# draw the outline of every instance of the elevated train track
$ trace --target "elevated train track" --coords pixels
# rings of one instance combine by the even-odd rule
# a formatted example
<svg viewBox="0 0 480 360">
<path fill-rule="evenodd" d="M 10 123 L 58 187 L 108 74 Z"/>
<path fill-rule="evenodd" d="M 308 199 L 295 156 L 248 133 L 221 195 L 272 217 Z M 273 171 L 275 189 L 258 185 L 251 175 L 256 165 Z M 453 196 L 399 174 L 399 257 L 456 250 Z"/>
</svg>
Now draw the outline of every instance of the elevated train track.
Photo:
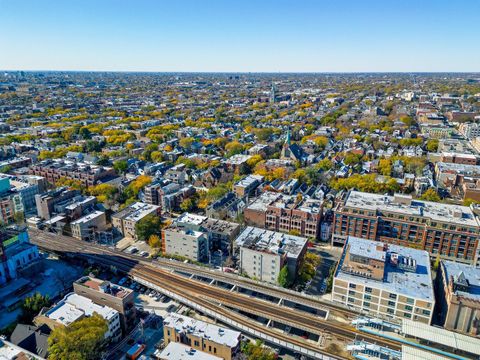
<svg viewBox="0 0 480 360">
<path fill-rule="evenodd" d="M 363 333 L 351 326 L 343 323 L 326 320 L 306 312 L 273 303 L 243 294 L 237 293 L 174 273 L 165 268 L 155 266 L 141 258 L 128 255 L 106 247 L 93 245 L 70 238 L 47 233 L 40 237 L 34 232 L 32 238 L 32 242 L 44 250 L 88 259 L 101 265 L 112 266 L 123 272 L 185 299 L 192 303 L 217 314 L 221 314 L 229 319 L 233 319 L 238 323 L 283 342 L 305 349 L 310 353 L 323 354 L 318 358 L 331 359 L 340 359 L 344 358 L 336 355 L 329 354 L 316 343 L 284 333 L 276 329 L 261 324 L 235 311 L 239 310 L 318 335 L 331 334 L 334 338 L 348 341 L 363 340 L 396 350 L 401 350 L 401 343 L 376 336 Z"/>
</svg>

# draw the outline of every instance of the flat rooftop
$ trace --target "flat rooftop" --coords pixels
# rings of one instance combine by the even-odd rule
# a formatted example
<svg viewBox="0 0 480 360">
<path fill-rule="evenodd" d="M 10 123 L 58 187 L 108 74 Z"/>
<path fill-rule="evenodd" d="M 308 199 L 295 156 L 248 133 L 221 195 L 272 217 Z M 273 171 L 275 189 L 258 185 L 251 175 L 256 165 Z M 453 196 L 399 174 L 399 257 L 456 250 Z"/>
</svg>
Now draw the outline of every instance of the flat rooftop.
<svg viewBox="0 0 480 360">
<path fill-rule="evenodd" d="M 117 213 L 113 215 L 114 217 L 129 221 L 138 221 L 144 217 L 156 211 L 161 207 L 141 202 L 137 202 L 132 204 L 128 207 Z"/>
<path fill-rule="evenodd" d="M 236 246 L 246 248 L 257 251 L 275 254 L 282 254 L 286 253 L 288 258 L 298 258 L 307 243 L 307 239 L 303 237 L 295 236 L 283 233 L 248 226 L 237 238 L 235 241 Z"/>
<path fill-rule="evenodd" d="M 87 223 L 96 218 L 100 217 L 106 214 L 102 211 L 97 210 L 76 220 L 72 222 L 71 221 L 71 225 L 74 225 Z"/>
<path fill-rule="evenodd" d="M 246 161 L 252 157 L 252 155 L 236 154 L 225 160 L 226 165 L 227 164 L 234 165 L 239 165 L 245 163 Z"/>
<path fill-rule="evenodd" d="M 115 310 L 107 306 L 103 306 L 96 304 L 89 299 L 80 295 L 73 293 L 71 293 L 66 295 L 64 299 L 58 303 L 52 308 L 45 313 L 45 316 L 66 326 L 78 320 L 84 316 L 90 316 L 94 313 L 101 315 L 104 319 L 109 320 L 115 316 L 118 312 Z"/>
<path fill-rule="evenodd" d="M 469 207 L 463 206 L 424 201 L 412 199 L 410 205 L 395 201 L 395 197 L 393 196 L 374 194 L 356 191 L 350 191 L 345 202 L 345 206 L 365 210 L 382 211 L 407 215 L 428 218 L 435 221 L 446 222 L 466 226 L 479 227 L 479 222 L 473 212 Z M 404 198 L 408 196 L 400 195 Z"/>
<path fill-rule="evenodd" d="M 383 245 L 382 242 L 370 240 L 349 236 L 345 245 L 346 250 L 349 244 L 350 253 L 355 254 L 374 259 L 385 261 L 385 267 L 383 281 L 352 274 L 342 270 L 346 254 L 344 250 L 342 254 L 335 278 L 344 281 L 358 283 L 365 286 L 385 290 L 391 293 L 401 294 L 407 296 L 431 302 L 435 301 L 430 266 L 430 258 L 428 252 L 424 251 L 392 244 L 388 244 L 388 249 L 385 251 L 377 249 L 378 245 Z M 416 261 L 416 268 L 415 272 L 406 271 L 390 263 L 387 258 L 387 253 L 391 254 L 395 253 L 405 258 L 410 258 Z"/>
<path fill-rule="evenodd" d="M 108 295 L 113 296 L 119 298 L 124 298 L 128 295 L 134 291 L 131 289 L 99 279 L 88 276 L 85 276 L 75 281 L 75 283 L 89 288 L 96 291 L 104 293 Z"/>
<path fill-rule="evenodd" d="M 236 183 L 235 182 L 235 186 L 242 187 L 246 188 L 253 185 L 253 184 L 258 183 L 260 184 L 263 181 L 264 177 L 260 175 L 249 175 Z"/>
<path fill-rule="evenodd" d="M 447 173 L 445 172 L 458 173 L 473 176 L 480 175 L 480 165 L 476 165 L 462 164 L 455 163 L 437 162 L 436 167 L 440 173 Z"/>
<path fill-rule="evenodd" d="M 177 314 L 169 314 L 164 320 L 164 325 L 176 329 L 177 332 L 183 332 L 202 338 L 208 339 L 216 343 L 224 345 L 233 348 L 237 346 L 240 340 L 241 332 L 222 327 L 185 316 Z"/>
<path fill-rule="evenodd" d="M 193 349 L 189 346 L 185 345 L 181 343 L 174 342 L 170 342 L 160 354 L 158 355 L 160 359 L 165 360 L 224 360 L 221 358 L 198 350 Z"/>
<path fill-rule="evenodd" d="M 266 191 L 261 194 L 257 199 L 250 204 L 247 208 L 253 210 L 261 212 L 266 212 L 269 206 L 282 209 L 294 209 L 313 214 L 317 214 L 321 212 L 322 205 L 322 201 L 306 197 L 299 202 L 297 202 L 297 195 L 289 195 L 281 193 Z"/>
</svg>

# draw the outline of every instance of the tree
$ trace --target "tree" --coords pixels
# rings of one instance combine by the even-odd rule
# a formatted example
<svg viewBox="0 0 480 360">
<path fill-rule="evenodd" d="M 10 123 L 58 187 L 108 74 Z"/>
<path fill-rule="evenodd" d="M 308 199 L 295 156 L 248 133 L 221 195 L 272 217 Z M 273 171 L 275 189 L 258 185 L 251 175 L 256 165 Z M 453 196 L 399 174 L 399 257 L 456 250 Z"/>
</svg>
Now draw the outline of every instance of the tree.
<svg viewBox="0 0 480 360">
<path fill-rule="evenodd" d="M 299 277 L 300 281 L 304 283 L 309 281 L 315 276 L 316 270 L 320 264 L 321 260 L 320 256 L 313 253 L 308 252 L 305 256 L 301 265 L 299 269 Z"/>
<path fill-rule="evenodd" d="M 427 151 L 432 152 L 436 152 L 438 149 L 439 144 L 439 140 L 437 139 L 431 139 L 427 141 L 426 146 Z"/>
<path fill-rule="evenodd" d="M 83 127 L 79 129 L 79 135 L 83 138 L 81 139 L 87 140 L 91 139 L 91 133 L 89 129 L 85 127 Z"/>
<path fill-rule="evenodd" d="M 244 147 L 240 142 L 236 141 L 232 141 L 225 145 L 225 150 L 228 152 L 227 157 L 229 157 L 236 154 L 240 154 L 244 149 Z"/>
<path fill-rule="evenodd" d="M 392 171 L 392 164 L 390 160 L 388 159 L 380 159 L 379 161 L 378 168 L 378 172 L 383 175 L 386 176 L 390 176 Z"/>
<path fill-rule="evenodd" d="M 25 298 L 21 306 L 21 313 L 18 319 L 20 323 L 24 323 L 31 324 L 34 317 L 39 313 L 41 309 L 50 305 L 50 300 L 48 295 L 44 296 L 37 292 L 33 295 L 29 297 Z"/>
<path fill-rule="evenodd" d="M 325 158 L 321 160 L 316 166 L 319 170 L 326 171 L 330 170 L 333 166 L 333 164 L 331 160 L 327 158 Z"/>
<path fill-rule="evenodd" d="M 263 345 L 263 343 L 260 339 L 255 342 L 244 342 L 241 347 L 241 351 L 247 356 L 248 360 L 275 360 L 277 357 L 275 353 L 271 350 Z"/>
<path fill-rule="evenodd" d="M 153 248 L 160 248 L 161 246 L 161 240 L 159 236 L 157 235 L 150 235 L 149 239 L 148 240 L 148 245 Z"/>
<path fill-rule="evenodd" d="M 120 174 L 124 174 L 127 170 L 128 168 L 128 164 L 126 160 L 118 160 L 113 163 L 113 166 L 116 172 Z"/>
<path fill-rule="evenodd" d="M 190 149 L 190 148 L 194 141 L 194 139 L 189 137 L 185 137 L 185 138 L 180 139 L 179 144 L 181 147 L 186 149 Z"/>
<path fill-rule="evenodd" d="M 278 281 L 279 285 L 285 288 L 287 288 L 291 286 L 292 282 L 291 276 L 289 272 L 288 266 L 284 265 L 280 271 L 278 277 Z"/>
<path fill-rule="evenodd" d="M 77 360 L 96 360 L 101 358 L 102 350 L 105 344 L 105 334 L 108 329 L 107 321 L 95 312 L 91 317 L 86 317 L 73 323 L 67 327 L 60 326 L 55 328 L 50 335 L 48 339 L 48 344 L 49 360 L 64 360 L 68 359 Z"/>
<path fill-rule="evenodd" d="M 156 162 L 154 163 L 161 162 L 163 159 L 163 155 L 161 151 L 153 151 L 151 154 L 151 161 Z"/>
<path fill-rule="evenodd" d="M 441 258 L 440 260 L 440 255 L 438 252 L 435 260 L 435 261 L 433 265 L 433 270 L 436 271 L 439 269 Z"/>
<path fill-rule="evenodd" d="M 184 211 L 184 212 L 188 212 L 192 210 L 197 206 L 192 198 L 186 198 L 188 199 L 184 199 L 180 205 L 180 209 Z"/>
<path fill-rule="evenodd" d="M 431 188 L 430 188 L 426 190 L 425 193 L 420 196 L 420 199 L 426 201 L 437 202 L 441 201 L 441 199 L 435 189 Z"/>
<path fill-rule="evenodd" d="M 138 239 L 143 241 L 147 241 L 151 235 L 159 235 L 161 231 L 161 218 L 155 214 L 149 214 L 136 223 L 135 229 Z"/>
<path fill-rule="evenodd" d="M 413 118 L 407 115 L 405 115 L 400 117 L 400 121 L 401 121 L 406 125 L 410 127 L 410 126 L 414 125 L 415 122 L 414 122 Z"/>
<path fill-rule="evenodd" d="M 349 153 L 345 156 L 344 161 L 345 165 L 355 165 L 359 163 L 362 156 L 358 154 L 353 153 Z"/>
<path fill-rule="evenodd" d="M 261 161 L 263 160 L 262 156 L 257 154 L 258 155 L 254 155 L 246 161 L 247 165 L 252 169 Z"/>
<path fill-rule="evenodd" d="M 464 198 L 463 205 L 465 206 L 469 206 L 473 204 L 478 204 L 478 202 L 470 198 L 466 198 L 465 200 Z"/>
</svg>

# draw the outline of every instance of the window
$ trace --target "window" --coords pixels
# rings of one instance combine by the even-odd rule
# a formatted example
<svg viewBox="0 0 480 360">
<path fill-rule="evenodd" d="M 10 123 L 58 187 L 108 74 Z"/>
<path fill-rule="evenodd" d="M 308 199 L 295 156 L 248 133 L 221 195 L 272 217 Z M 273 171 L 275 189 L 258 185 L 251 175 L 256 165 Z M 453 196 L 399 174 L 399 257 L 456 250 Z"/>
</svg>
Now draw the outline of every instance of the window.
<svg viewBox="0 0 480 360">
<path fill-rule="evenodd" d="M 430 316 L 430 311 L 428 310 L 422 310 L 422 314 L 428 316 Z"/>
<path fill-rule="evenodd" d="M 366 293 L 372 293 L 372 288 L 368 287 L 366 287 L 365 290 Z"/>
<path fill-rule="evenodd" d="M 370 303 L 368 302 L 364 302 L 364 307 L 370 307 Z"/>
<path fill-rule="evenodd" d="M 407 298 L 407 302 L 406 300 L 407 304 L 414 304 L 414 299 L 410 298 Z"/>
<path fill-rule="evenodd" d="M 413 306 L 407 305 L 405 306 L 405 310 L 410 311 L 414 308 L 411 307 Z"/>
<path fill-rule="evenodd" d="M 388 308 L 387 309 L 387 313 L 392 314 L 394 313 L 394 309 Z"/>
<path fill-rule="evenodd" d="M 356 288 L 356 284 L 350 283 L 349 286 L 350 288 L 355 289 Z"/>
<path fill-rule="evenodd" d="M 393 306 L 394 307 L 395 306 L 395 302 L 393 301 L 388 301 L 388 306 Z"/>
<path fill-rule="evenodd" d="M 397 297 L 397 295 L 393 293 L 390 293 L 389 296 L 390 299 L 396 299 Z"/>
<path fill-rule="evenodd" d="M 365 295 L 364 298 L 366 300 L 371 300 L 371 296 L 369 295 Z"/>
</svg>

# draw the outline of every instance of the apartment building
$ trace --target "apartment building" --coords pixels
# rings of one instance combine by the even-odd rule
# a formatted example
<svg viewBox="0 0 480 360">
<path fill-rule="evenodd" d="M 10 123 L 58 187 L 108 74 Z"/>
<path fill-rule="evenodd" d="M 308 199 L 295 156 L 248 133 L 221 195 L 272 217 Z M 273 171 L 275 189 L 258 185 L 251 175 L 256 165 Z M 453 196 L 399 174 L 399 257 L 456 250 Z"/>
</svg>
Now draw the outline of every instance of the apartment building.
<svg viewBox="0 0 480 360">
<path fill-rule="evenodd" d="M 39 314 L 33 321 L 35 325 L 40 326 L 44 324 L 53 329 L 59 326 L 63 326 L 67 327 L 75 322 L 87 317 L 89 317 L 96 313 L 105 319 L 108 327 L 105 335 L 105 339 L 112 342 L 116 342 L 121 339 L 122 332 L 119 312 L 111 307 L 97 304 L 88 298 L 74 293 L 68 293 L 63 299 L 46 311 Z"/>
<path fill-rule="evenodd" d="M 97 210 L 74 221 L 70 223 L 71 230 L 72 236 L 80 240 L 89 241 L 93 241 L 95 238 L 97 232 L 100 232 L 105 230 L 107 226 L 105 212 Z"/>
<path fill-rule="evenodd" d="M 355 191 L 349 191 L 339 203 L 335 206 L 332 239 L 332 245 L 344 245 L 348 236 L 353 236 L 420 249 L 426 250 L 431 254 L 439 254 L 443 257 L 472 263 L 477 261 L 477 254 L 480 226 L 477 218 L 469 207 L 417 200 L 413 200 L 411 196 L 396 194 L 392 196 L 373 194 Z"/>
<path fill-rule="evenodd" d="M 21 228 L 14 226 L 4 228 L 0 229 L 0 285 L 2 285 L 9 281 L 14 280 L 22 273 L 28 271 L 31 273 L 38 270 L 36 266 L 40 257 L 37 246 L 30 243 L 28 233 L 25 228 Z"/>
<path fill-rule="evenodd" d="M 181 256 L 196 261 L 205 261 L 208 259 L 209 251 L 208 238 L 206 234 L 202 232 L 178 227 L 173 224 L 172 225 L 162 230 L 162 252 L 167 254 Z"/>
<path fill-rule="evenodd" d="M 167 346 L 171 343 L 180 343 L 188 346 L 193 349 L 213 355 L 225 360 L 232 360 L 239 350 L 241 334 L 239 331 L 232 330 L 222 327 L 185 316 L 177 314 L 169 314 L 164 320 L 163 324 L 164 334 L 164 341 Z"/>
<path fill-rule="evenodd" d="M 469 165 L 476 165 L 477 163 L 477 156 L 473 155 L 474 154 L 462 153 L 446 152 L 442 152 L 440 158 L 441 162 L 448 163 L 462 164 Z"/>
<path fill-rule="evenodd" d="M 438 286 L 439 293 L 437 298 L 441 305 L 441 316 L 443 321 L 443 325 L 446 329 L 474 336 L 480 336 L 480 269 L 470 265 L 449 261 L 442 261 L 440 266 Z"/>
<path fill-rule="evenodd" d="M 451 188 L 456 186 L 465 178 L 469 178 L 480 179 L 480 165 L 463 164 L 440 162 L 435 163 L 435 173 L 437 182 L 439 187 L 446 188 Z"/>
<path fill-rule="evenodd" d="M 55 211 L 55 205 L 64 202 L 73 198 L 80 195 L 80 191 L 76 190 L 71 190 L 66 187 L 61 187 L 43 194 L 39 194 L 35 195 L 35 198 L 37 213 L 40 218 L 47 220 L 51 219 L 51 218 Z"/>
<path fill-rule="evenodd" d="M 138 240 L 136 232 L 136 224 L 148 215 L 152 214 L 160 216 L 160 212 L 161 208 L 160 206 L 153 205 L 140 202 L 136 202 L 128 206 L 128 207 L 113 215 L 112 216 L 112 226 L 119 230 L 124 237 L 129 239 Z"/>
<path fill-rule="evenodd" d="M 196 350 L 189 346 L 181 343 L 174 342 L 170 342 L 162 351 L 157 350 L 155 354 L 156 358 L 160 360 L 182 360 L 186 359 L 191 360 L 223 360 L 223 358 L 201 351 Z"/>
<path fill-rule="evenodd" d="M 344 245 L 343 252 L 335 273 L 332 291 L 332 300 L 349 306 L 359 311 L 386 318 L 409 319 L 427 324 L 431 323 L 435 301 L 430 270 L 430 257 L 426 251 L 349 236 Z"/>
<path fill-rule="evenodd" d="M 468 139 L 470 140 L 480 136 L 480 124 L 476 123 L 461 123 L 459 126 L 459 132 L 463 135 Z"/>
<path fill-rule="evenodd" d="M 224 164 L 227 171 L 232 172 L 236 172 L 234 173 L 240 174 L 244 173 L 248 168 L 248 166 L 247 161 L 252 157 L 251 155 L 237 154 L 236 154 L 225 160 L 224 159 Z"/>
<path fill-rule="evenodd" d="M 94 186 L 101 181 L 107 181 L 112 179 L 117 176 L 113 168 L 93 165 L 65 160 L 61 160 L 57 159 L 53 160 L 43 160 L 37 164 L 33 165 L 29 168 L 29 174 L 45 177 L 47 181 L 54 184 L 55 183 L 62 178 L 65 178 L 79 181 L 86 187 Z"/>
<path fill-rule="evenodd" d="M 183 213 L 183 214 L 174 220 L 174 225 L 179 228 L 202 232 L 206 234 L 208 241 L 210 251 L 220 250 L 224 251 L 229 251 L 233 242 L 240 232 L 240 225 L 232 222 L 207 217 L 199 215 L 188 213 Z"/>
<path fill-rule="evenodd" d="M 263 193 L 244 210 L 244 217 L 246 224 L 274 231 L 286 232 L 287 233 L 294 231 L 302 236 L 317 239 L 320 237 L 320 227 L 323 209 L 323 201 L 310 198 L 300 198 L 295 195 L 286 195 L 281 193 L 267 192 Z"/>
<path fill-rule="evenodd" d="M 125 287 L 92 277 L 88 276 L 84 276 L 73 283 L 74 292 L 91 300 L 97 304 L 107 306 L 119 312 L 121 325 L 124 332 L 127 332 L 136 325 L 136 310 L 134 304 L 134 291 Z"/>
<path fill-rule="evenodd" d="M 243 231 L 235 241 L 235 247 L 239 253 L 239 267 L 241 272 L 265 282 L 277 284 L 280 271 L 286 265 L 293 278 L 295 276 L 307 250 L 307 239 L 302 237 L 290 235 L 249 226 Z"/>
<path fill-rule="evenodd" d="M 233 188 L 234 192 L 237 196 L 241 198 L 246 196 L 250 196 L 262 183 L 264 179 L 264 177 L 260 175 L 248 175 L 248 176 L 240 180 L 234 184 Z"/>
</svg>

